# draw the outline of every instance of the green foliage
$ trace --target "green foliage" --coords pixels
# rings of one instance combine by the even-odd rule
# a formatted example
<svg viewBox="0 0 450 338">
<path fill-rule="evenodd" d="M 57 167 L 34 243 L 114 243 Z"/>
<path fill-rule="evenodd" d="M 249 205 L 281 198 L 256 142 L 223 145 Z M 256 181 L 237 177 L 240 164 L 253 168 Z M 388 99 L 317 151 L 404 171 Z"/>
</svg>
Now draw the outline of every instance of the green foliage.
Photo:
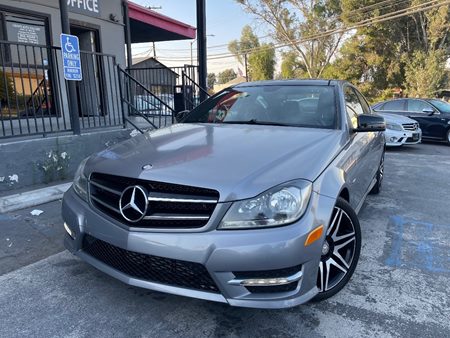
<svg viewBox="0 0 450 338">
<path fill-rule="evenodd" d="M 11 77 L 7 74 L 5 74 L 1 69 L 0 72 L 0 100 L 2 104 L 2 105 L 7 103 L 8 98 L 11 104 L 15 96 L 14 94 L 14 90 L 13 83 Z"/>
<path fill-rule="evenodd" d="M 340 1 L 336 0 L 236 0 L 248 12 L 252 14 L 261 22 L 269 28 L 276 42 L 287 45 L 296 56 L 298 60 L 302 65 L 306 76 L 313 78 L 321 77 L 324 70 L 330 62 L 338 47 L 342 37 L 343 33 L 320 36 L 323 32 L 340 28 L 343 24 L 338 20 L 341 10 Z M 317 36 L 314 40 L 303 38 Z"/>
<path fill-rule="evenodd" d="M 217 83 L 220 84 L 224 84 L 236 78 L 237 76 L 236 72 L 232 69 L 225 69 L 225 70 L 219 73 L 217 77 Z"/>
<path fill-rule="evenodd" d="M 213 88 L 217 81 L 215 73 L 208 73 L 207 76 L 207 88 L 208 90 Z"/>
<path fill-rule="evenodd" d="M 444 87 L 446 83 L 445 60 L 443 51 L 439 50 L 440 51 L 430 51 L 428 54 L 423 51 L 417 51 L 413 56 L 405 68 L 405 85 L 408 91 L 408 95 L 411 97 L 434 97 L 436 93 L 439 89 Z"/>
<path fill-rule="evenodd" d="M 239 62 L 243 63 L 244 61 L 243 54 L 247 53 L 251 50 L 260 46 L 258 38 L 253 32 L 252 28 L 247 25 L 243 27 L 240 40 L 234 40 L 229 43 L 228 46 L 229 51 L 236 56 Z"/>
<path fill-rule="evenodd" d="M 323 32 L 350 26 L 362 21 L 425 3 L 427 0 L 386 1 L 378 0 L 236 0 L 248 12 L 252 14 L 269 29 L 277 42 L 289 45 L 290 50 L 283 55 L 280 78 L 316 77 L 345 79 L 357 85 L 372 103 L 379 99 L 392 98 L 394 88 L 400 88 L 411 96 L 434 96 L 435 91 L 449 86 L 445 69 L 445 62 L 450 58 L 450 5 L 446 4 L 424 11 L 358 28 L 346 34 L 344 40 L 342 34 L 319 36 Z M 316 39 L 301 39 L 318 35 Z"/>
<path fill-rule="evenodd" d="M 247 25 L 243 28 L 240 40 L 234 40 L 229 43 L 228 48 L 231 53 L 235 55 L 239 62 L 243 64 L 245 63 L 245 55 L 247 56 L 248 78 L 253 81 L 273 79 L 274 77 L 275 63 L 275 51 L 272 44 L 260 44 L 258 37 L 253 32 L 250 26 Z"/>
<path fill-rule="evenodd" d="M 250 55 L 248 59 L 249 69 L 249 76 L 252 81 L 268 80 L 274 78 L 275 62 L 275 50 L 273 49 L 271 44 L 262 44 L 259 50 L 254 52 Z"/>
<path fill-rule="evenodd" d="M 56 150 L 51 150 L 46 153 L 46 157 L 43 161 L 38 163 L 38 168 L 42 170 L 44 176 L 43 179 L 45 183 L 49 183 L 53 181 L 66 179 L 69 166 L 70 162 L 70 155 L 65 152 L 60 152 L 59 148 L 59 143 L 57 140 Z"/>
<path fill-rule="evenodd" d="M 281 69 L 280 79 L 284 79 L 307 78 L 308 76 L 307 72 L 303 64 L 299 62 L 297 56 L 295 52 L 290 51 L 282 54 L 282 58 Z"/>
</svg>

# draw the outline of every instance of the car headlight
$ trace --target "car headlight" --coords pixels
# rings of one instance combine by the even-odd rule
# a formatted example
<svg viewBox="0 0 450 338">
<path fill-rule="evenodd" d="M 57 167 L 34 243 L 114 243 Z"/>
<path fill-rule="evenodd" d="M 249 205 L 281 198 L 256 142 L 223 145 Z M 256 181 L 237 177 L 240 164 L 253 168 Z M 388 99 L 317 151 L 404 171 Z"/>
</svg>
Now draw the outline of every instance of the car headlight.
<svg viewBox="0 0 450 338">
<path fill-rule="evenodd" d="M 73 187 L 75 191 L 83 200 L 87 201 L 88 199 L 88 180 L 84 173 L 84 171 L 85 165 L 88 159 L 89 158 L 85 158 L 80 164 L 75 174 L 74 180 L 73 183 Z"/>
<path fill-rule="evenodd" d="M 389 129 L 398 131 L 402 131 L 403 129 L 403 127 L 401 125 L 397 124 L 390 123 L 386 123 L 386 129 Z"/>
<path fill-rule="evenodd" d="M 290 224 L 298 220 L 304 213 L 306 209 L 311 195 L 312 187 L 312 183 L 307 181 L 297 181 L 284 184 L 271 189 L 253 198 L 240 201 L 234 202 L 223 218 L 218 229 L 239 229 L 262 228 L 272 227 Z"/>
</svg>

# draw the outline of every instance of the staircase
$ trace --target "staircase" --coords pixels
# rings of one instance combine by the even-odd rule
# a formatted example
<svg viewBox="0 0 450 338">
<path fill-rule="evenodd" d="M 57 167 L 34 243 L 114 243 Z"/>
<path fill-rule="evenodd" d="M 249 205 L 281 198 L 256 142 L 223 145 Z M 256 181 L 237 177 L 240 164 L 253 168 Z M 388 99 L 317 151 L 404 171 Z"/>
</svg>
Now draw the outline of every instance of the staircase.
<svg viewBox="0 0 450 338">
<path fill-rule="evenodd" d="M 194 108 L 200 103 L 202 99 L 209 97 L 207 91 L 200 87 L 193 77 L 193 66 L 184 66 L 186 67 L 164 68 L 152 68 L 124 70 L 118 66 L 119 80 L 119 84 L 124 121 L 127 122 L 140 132 L 143 133 L 149 130 L 162 128 L 175 123 L 175 117 L 177 112 L 185 110 L 190 110 Z M 164 80 L 164 85 L 159 84 Z"/>
</svg>

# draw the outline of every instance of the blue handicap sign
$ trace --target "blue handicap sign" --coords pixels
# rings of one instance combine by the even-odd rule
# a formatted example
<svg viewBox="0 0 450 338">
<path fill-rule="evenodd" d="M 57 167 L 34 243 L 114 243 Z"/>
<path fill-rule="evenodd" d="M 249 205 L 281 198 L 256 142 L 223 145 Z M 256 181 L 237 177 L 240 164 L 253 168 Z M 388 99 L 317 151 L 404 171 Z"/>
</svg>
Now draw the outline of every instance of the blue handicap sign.
<svg viewBox="0 0 450 338">
<path fill-rule="evenodd" d="M 82 74 L 80 52 L 79 45 L 79 41 L 77 36 L 66 34 L 61 34 L 60 36 L 62 59 L 63 57 L 63 62 L 64 78 L 67 80 L 78 81 L 82 81 Z"/>
</svg>

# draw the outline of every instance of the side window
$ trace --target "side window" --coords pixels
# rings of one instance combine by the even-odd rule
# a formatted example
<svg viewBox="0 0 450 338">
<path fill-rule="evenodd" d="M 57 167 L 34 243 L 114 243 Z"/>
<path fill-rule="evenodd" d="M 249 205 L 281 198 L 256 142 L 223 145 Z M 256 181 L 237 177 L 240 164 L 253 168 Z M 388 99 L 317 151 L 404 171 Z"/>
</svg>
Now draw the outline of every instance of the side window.
<svg viewBox="0 0 450 338">
<path fill-rule="evenodd" d="M 366 114 L 371 114 L 372 112 L 370 107 L 363 95 L 357 90 L 355 90 L 356 93 L 361 104 L 363 109 L 363 113 Z"/>
<path fill-rule="evenodd" d="M 392 100 L 394 101 L 389 101 L 384 104 L 380 109 L 380 110 L 395 111 L 405 111 L 405 101 L 403 100 Z"/>
<path fill-rule="evenodd" d="M 411 99 L 407 101 L 408 103 L 408 109 L 406 110 L 413 112 L 418 112 L 422 113 L 423 109 L 433 109 L 433 107 L 425 101 L 413 99 Z"/>
<path fill-rule="evenodd" d="M 344 90 L 344 96 L 346 108 L 346 112 L 350 122 L 353 128 L 357 128 L 357 116 L 363 114 L 364 112 L 363 108 L 356 93 L 353 89 L 352 87 L 345 87 Z"/>
</svg>

